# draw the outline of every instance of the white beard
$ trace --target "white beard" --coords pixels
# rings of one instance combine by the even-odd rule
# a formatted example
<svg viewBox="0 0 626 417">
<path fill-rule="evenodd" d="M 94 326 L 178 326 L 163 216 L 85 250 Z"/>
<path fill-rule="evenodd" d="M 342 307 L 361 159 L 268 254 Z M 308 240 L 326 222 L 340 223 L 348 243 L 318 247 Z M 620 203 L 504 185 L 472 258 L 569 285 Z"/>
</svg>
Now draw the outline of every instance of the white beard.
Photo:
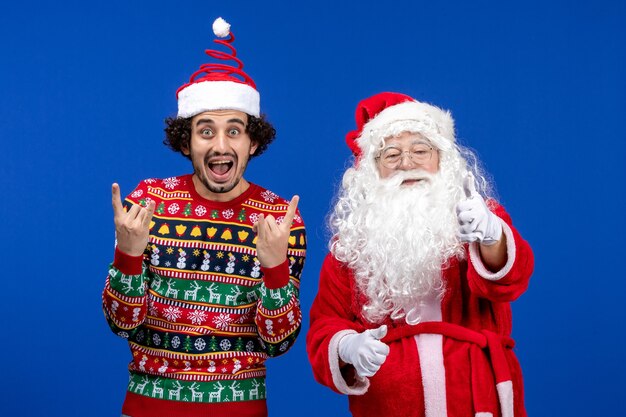
<svg viewBox="0 0 626 417">
<path fill-rule="evenodd" d="M 362 161 L 360 167 L 347 170 L 336 206 L 330 218 L 331 228 L 334 234 L 331 244 L 331 251 L 336 258 L 346 264 L 353 270 L 358 290 L 364 294 L 368 301 L 363 307 L 363 316 L 372 323 L 379 323 L 389 317 L 393 320 L 404 319 L 411 324 L 419 323 L 422 305 L 428 298 L 440 300 L 445 289 L 441 274 L 442 267 L 451 257 L 464 257 L 463 245 L 456 236 L 458 226 L 455 209 L 456 204 L 463 195 L 461 175 L 457 170 L 446 169 L 443 163 L 438 174 L 432 175 L 417 170 L 398 173 L 389 179 L 381 180 L 372 165 Z M 405 178 L 428 178 L 413 185 L 400 185 Z"/>
</svg>

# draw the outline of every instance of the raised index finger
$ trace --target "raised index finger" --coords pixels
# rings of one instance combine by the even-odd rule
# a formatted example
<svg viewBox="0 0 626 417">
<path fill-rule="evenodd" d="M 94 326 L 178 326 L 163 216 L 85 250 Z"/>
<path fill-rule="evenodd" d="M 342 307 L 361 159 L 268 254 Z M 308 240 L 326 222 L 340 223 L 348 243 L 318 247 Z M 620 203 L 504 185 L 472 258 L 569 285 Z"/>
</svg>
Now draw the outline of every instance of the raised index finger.
<svg viewBox="0 0 626 417">
<path fill-rule="evenodd" d="M 470 171 L 468 171 L 463 181 L 463 187 L 465 194 L 467 198 L 470 198 L 477 194 L 476 188 L 475 185 L 475 179 L 473 173 Z"/>
<path fill-rule="evenodd" d="M 290 229 L 293 219 L 294 219 L 298 204 L 299 200 L 299 196 L 295 195 L 291 200 L 284 218 L 283 224 L 286 224 L 287 229 Z"/>
<path fill-rule="evenodd" d="M 113 183 L 112 186 L 112 204 L 115 217 L 116 216 L 123 213 L 124 209 L 121 201 L 120 190 L 119 186 L 117 183 Z"/>
</svg>

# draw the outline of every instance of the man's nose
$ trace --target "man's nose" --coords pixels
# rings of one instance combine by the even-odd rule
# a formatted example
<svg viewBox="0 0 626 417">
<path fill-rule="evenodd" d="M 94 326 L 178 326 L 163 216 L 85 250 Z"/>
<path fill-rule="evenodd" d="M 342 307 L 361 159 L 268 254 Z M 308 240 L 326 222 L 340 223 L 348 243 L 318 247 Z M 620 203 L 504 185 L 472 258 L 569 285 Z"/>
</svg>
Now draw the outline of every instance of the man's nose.
<svg viewBox="0 0 626 417">
<path fill-rule="evenodd" d="M 218 132 L 215 137 L 214 139 L 213 148 L 214 151 L 224 151 L 224 150 L 228 149 L 228 138 L 225 132 Z"/>
<path fill-rule="evenodd" d="M 417 165 L 412 159 L 409 151 L 404 151 L 400 156 L 400 162 L 397 169 L 403 170 L 407 170 L 414 169 Z"/>
</svg>

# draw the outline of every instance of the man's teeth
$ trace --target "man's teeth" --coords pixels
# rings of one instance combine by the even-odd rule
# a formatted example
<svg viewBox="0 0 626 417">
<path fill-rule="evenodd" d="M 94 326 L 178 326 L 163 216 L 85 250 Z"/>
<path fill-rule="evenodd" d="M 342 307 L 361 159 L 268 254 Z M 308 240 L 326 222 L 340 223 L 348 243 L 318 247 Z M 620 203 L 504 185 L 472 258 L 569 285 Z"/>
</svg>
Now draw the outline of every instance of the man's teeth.
<svg viewBox="0 0 626 417">
<path fill-rule="evenodd" d="M 212 161 L 214 162 L 210 162 L 209 165 L 231 165 L 234 163 L 231 161 Z"/>
<path fill-rule="evenodd" d="M 215 161 L 208 164 L 210 169 L 214 172 L 221 175 L 229 171 L 233 164 L 233 161 L 229 161 L 225 160 L 227 161 Z"/>
</svg>

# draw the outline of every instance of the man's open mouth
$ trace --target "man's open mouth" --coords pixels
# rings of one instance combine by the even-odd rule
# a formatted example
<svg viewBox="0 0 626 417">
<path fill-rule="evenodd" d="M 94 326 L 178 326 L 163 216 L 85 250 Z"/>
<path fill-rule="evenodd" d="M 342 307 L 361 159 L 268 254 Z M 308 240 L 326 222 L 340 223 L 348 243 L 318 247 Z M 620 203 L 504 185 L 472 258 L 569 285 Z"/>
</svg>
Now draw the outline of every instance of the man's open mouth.
<svg viewBox="0 0 626 417">
<path fill-rule="evenodd" d="M 213 161 L 208 163 L 208 166 L 212 173 L 219 177 L 226 175 L 230 171 L 234 164 L 233 160 L 222 160 L 218 161 Z"/>
</svg>

